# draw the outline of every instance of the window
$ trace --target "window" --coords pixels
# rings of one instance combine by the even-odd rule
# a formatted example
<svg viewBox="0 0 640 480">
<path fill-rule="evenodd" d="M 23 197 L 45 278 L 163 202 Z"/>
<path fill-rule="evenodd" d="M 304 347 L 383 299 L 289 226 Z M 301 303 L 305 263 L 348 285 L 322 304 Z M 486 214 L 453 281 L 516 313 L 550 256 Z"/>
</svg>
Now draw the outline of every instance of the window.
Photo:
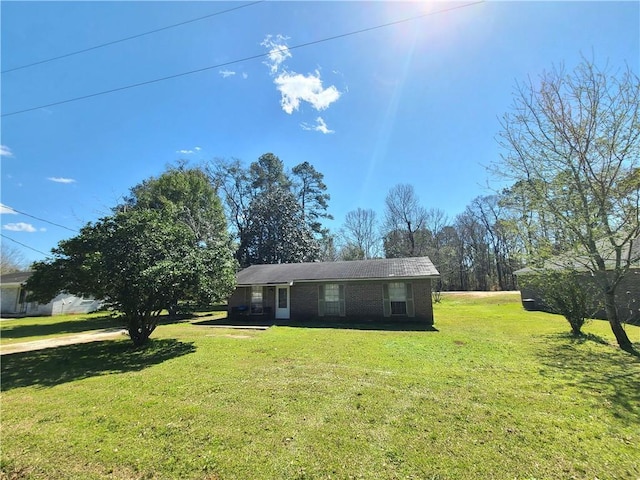
<svg viewBox="0 0 640 480">
<path fill-rule="evenodd" d="M 391 311 L 391 315 L 407 315 L 407 305 L 406 301 L 407 297 L 406 292 L 406 288 L 404 283 L 389 283 L 389 296 Z"/>
<path fill-rule="evenodd" d="M 325 286 L 325 315 L 332 316 L 338 316 L 340 313 L 340 305 L 339 284 L 329 284 Z"/>
<path fill-rule="evenodd" d="M 288 289 L 285 287 L 278 287 L 278 308 L 281 309 L 287 309 L 288 307 L 288 301 L 287 297 Z"/>
<path fill-rule="evenodd" d="M 318 312 L 319 316 L 345 316 L 346 312 L 345 303 L 344 285 L 334 284 L 319 285 L 318 301 Z"/>
<path fill-rule="evenodd" d="M 251 286 L 251 314 L 263 314 L 263 286 Z"/>
<path fill-rule="evenodd" d="M 413 295 L 413 288 L 411 283 L 391 282 L 382 285 L 383 301 L 383 313 L 385 317 L 396 316 L 400 316 L 415 317 L 415 309 Z"/>
</svg>

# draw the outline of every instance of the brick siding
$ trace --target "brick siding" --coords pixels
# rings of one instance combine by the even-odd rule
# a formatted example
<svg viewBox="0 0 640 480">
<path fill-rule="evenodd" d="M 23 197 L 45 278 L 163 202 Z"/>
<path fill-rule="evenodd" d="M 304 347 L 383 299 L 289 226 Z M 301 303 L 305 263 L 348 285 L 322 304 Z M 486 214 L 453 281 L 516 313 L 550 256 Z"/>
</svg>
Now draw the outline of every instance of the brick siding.
<svg viewBox="0 0 640 480">
<path fill-rule="evenodd" d="M 383 290 L 382 285 L 387 282 L 377 281 L 363 281 L 359 282 L 341 282 L 345 287 L 345 297 L 346 317 L 361 320 L 374 320 L 383 318 Z M 318 288 L 321 283 L 300 283 L 293 285 L 290 289 L 290 297 L 291 319 L 298 321 L 309 320 L 318 318 Z M 415 313 L 415 320 L 428 325 L 433 325 L 433 314 L 431 292 L 431 279 L 424 279 L 407 282 L 412 284 Z M 250 298 L 250 287 L 238 287 L 231 296 L 228 303 L 230 315 L 239 306 L 248 306 Z M 263 299 L 272 319 L 275 313 L 275 287 L 265 287 Z"/>
</svg>

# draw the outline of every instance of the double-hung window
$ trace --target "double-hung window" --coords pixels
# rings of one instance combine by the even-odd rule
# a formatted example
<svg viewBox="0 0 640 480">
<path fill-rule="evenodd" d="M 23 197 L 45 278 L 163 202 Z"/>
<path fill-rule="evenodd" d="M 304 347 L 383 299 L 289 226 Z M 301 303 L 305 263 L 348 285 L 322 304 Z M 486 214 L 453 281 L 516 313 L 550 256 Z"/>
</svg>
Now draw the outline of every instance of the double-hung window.
<svg viewBox="0 0 640 480">
<path fill-rule="evenodd" d="M 251 286 L 251 306 L 250 308 L 251 314 L 263 314 L 263 286 Z"/>
<path fill-rule="evenodd" d="M 318 312 L 319 316 L 345 316 L 345 302 L 344 285 L 336 284 L 325 284 L 319 286 L 318 297 Z"/>
<path fill-rule="evenodd" d="M 339 284 L 329 284 L 325 286 L 325 315 L 330 316 L 338 316 L 340 313 L 340 305 Z"/>
<path fill-rule="evenodd" d="M 391 282 L 383 285 L 383 298 L 384 316 L 403 316 L 414 317 L 415 315 L 412 284 L 403 282 Z"/>
<path fill-rule="evenodd" d="M 391 315 L 406 315 L 407 311 L 407 306 L 406 301 L 407 297 L 406 292 L 406 287 L 404 283 L 389 283 L 389 298 L 391 311 Z"/>
</svg>

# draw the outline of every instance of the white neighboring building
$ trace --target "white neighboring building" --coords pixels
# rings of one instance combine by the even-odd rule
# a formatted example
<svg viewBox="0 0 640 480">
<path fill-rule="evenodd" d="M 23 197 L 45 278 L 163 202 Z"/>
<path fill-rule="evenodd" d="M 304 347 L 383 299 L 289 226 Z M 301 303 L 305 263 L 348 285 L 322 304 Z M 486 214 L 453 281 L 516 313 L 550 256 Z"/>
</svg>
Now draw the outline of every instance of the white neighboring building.
<svg viewBox="0 0 640 480">
<path fill-rule="evenodd" d="M 35 302 L 26 302 L 27 292 L 23 285 L 30 276 L 32 272 L 16 272 L 7 274 L 0 275 L 0 314 L 4 316 L 47 316 L 67 314 L 80 314 L 92 312 L 97 310 L 102 306 L 102 301 L 89 298 L 83 298 L 67 293 L 61 293 L 47 304 L 42 304 Z"/>
</svg>

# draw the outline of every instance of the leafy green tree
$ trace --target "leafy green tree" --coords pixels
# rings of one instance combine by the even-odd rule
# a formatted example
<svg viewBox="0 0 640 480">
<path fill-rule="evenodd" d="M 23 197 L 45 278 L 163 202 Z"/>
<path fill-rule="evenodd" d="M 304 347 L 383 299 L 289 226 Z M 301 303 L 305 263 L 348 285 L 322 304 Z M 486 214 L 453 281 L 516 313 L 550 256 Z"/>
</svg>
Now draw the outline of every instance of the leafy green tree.
<svg viewBox="0 0 640 480">
<path fill-rule="evenodd" d="M 513 182 L 525 208 L 522 212 L 522 236 L 528 245 L 543 246 L 547 244 L 565 253 L 561 268 L 588 271 L 596 280 L 611 328 L 621 348 L 632 351 L 633 346 L 619 319 L 616 303 L 617 287 L 635 261 L 633 244 L 640 234 L 640 80 L 629 68 L 612 73 L 585 60 L 569 74 L 562 67 L 543 74 L 535 84 L 532 80 L 517 87 L 512 111 L 503 116 L 500 142 L 506 153 L 494 169 L 498 175 Z M 538 265 L 549 259 L 552 249 L 532 248 L 529 252 L 529 263 Z"/>
<path fill-rule="evenodd" d="M 298 199 L 302 211 L 303 219 L 309 226 L 314 233 L 320 235 L 322 234 L 322 225 L 320 219 L 334 219 L 331 215 L 327 213 L 330 196 L 326 191 L 327 187 L 323 180 L 324 175 L 316 170 L 312 165 L 307 162 L 303 162 L 292 169 L 294 193 Z"/>
<path fill-rule="evenodd" d="M 602 304 L 597 285 L 580 272 L 562 269 L 534 269 L 531 273 L 520 275 L 519 280 L 521 288 L 525 291 L 537 292 L 537 301 L 541 301 L 545 308 L 551 312 L 564 316 L 570 325 L 572 334 L 576 336 L 583 335 L 581 330 L 587 319 L 591 318 L 602 308 Z"/>
<path fill-rule="evenodd" d="M 260 156 L 257 161 L 251 163 L 249 167 L 249 177 L 251 180 L 251 185 L 254 190 L 260 192 L 270 192 L 276 189 L 282 189 L 289 190 L 291 186 L 291 181 L 285 172 L 283 162 L 277 156 L 272 153 L 267 153 Z"/>
<path fill-rule="evenodd" d="M 302 219 L 302 211 L 293 194 L 285 189 L 274 189 L 255 198 L 250 207 L 250 214 L 251 222 L 249 226 L 245 253 L 241 260 L 241 265 L 287 263 L 297 263 L 317 260 L 319 253 L 319 246 L 307 224 Z"/>
<path fill-rule="evenodd" d="M 226 241 L 226 222 L 222 209 L 222 204 L 206 173 L 202 169 L 181 166 L 170 168 L 160 176 L 147 179 L 132 188 L 123 205 L 118 206 L 115 210 L 144 209 L 162 210 L 169 208 L 174 210 L 179 220 L 190 228 L 199 240 L 204 242 L 219 241 Z"/>
<path fill-rule="evenodd" d="M 53 259 L 34 264 L 35 271 L 26 284 L 33 301 L 47 302 L 61 291 L 102 299 L 124 316 L 131 339 L 136 346 L 144 344 L 156 327 L 160 311 L 173 307 L 180 300 L 209 304 L 225 299 L 234 287 L 236 263 L 232 255 L 220 202 L 201 182 L 202 176 L 197 170 L 179 170 L 169 170 L 157 179 L 150 179 L 133 188 L 131 197 L 110 216 L 103 218 L 94 224 L 88 223 L 76 237 L 62 241 L 53 251 Z"/>
<path fill-rule="evenodd" d="M 328 231 L 321 227 L 319 218 L 330 218 L 324 210 L 329 197 L 324 191 L 326 187 L 322 180 L 322 175 L 309 164 L 301 164 L 295 167 L 294 180 L 286 173 L 283 162 L 274 154 L 266 153 L 246 168 L 237 160 L 231 161 L 218 160 L 209 170 L 210 179 L 225 200 L 226 210 L 236 241 L 236 258 L 243 267 L 253 263 L 296 262 L 334 257 L 333 241 Z M 281 245 L 277 242 L 290 242 Z"/>
</svg>

